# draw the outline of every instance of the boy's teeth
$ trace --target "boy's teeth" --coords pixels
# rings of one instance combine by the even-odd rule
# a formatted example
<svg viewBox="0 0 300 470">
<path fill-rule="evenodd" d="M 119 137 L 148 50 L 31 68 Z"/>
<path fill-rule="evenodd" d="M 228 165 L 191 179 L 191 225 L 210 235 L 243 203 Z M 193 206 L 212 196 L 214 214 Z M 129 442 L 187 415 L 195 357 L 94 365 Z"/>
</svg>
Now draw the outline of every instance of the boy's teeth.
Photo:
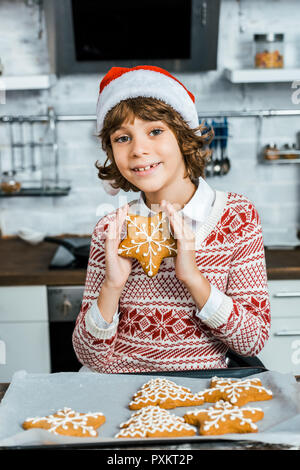
<svg viewBox="0 0 300 470">
<path fill-rule="evenodd" d="M 135 169 L 135 171 L 144 171 L 150 169 L 152 167 L 154 167 L 158 165 L 159 164 L 152 164 L 154 165 L 145 166 L 147 167 Z"/>
</svg>

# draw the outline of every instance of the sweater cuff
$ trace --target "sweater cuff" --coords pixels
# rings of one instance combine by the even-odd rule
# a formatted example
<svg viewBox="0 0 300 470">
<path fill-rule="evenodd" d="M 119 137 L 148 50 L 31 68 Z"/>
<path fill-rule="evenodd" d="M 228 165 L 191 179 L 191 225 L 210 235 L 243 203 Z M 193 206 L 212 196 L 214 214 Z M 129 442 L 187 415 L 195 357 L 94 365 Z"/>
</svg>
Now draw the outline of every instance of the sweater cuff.
<svg viewBox="0 0 300 470">
<path fill-rule="evenodd" d="M 211 289 L 210 294 L 205 304 L 200 311 L 198 308 L 195 315 L 202 320 L 207 320 L 212 317 L 214 313 L 218 310 L 221 305 L 223 300 L 222 293 L 222 292 L 218 290 L 215 286 L 211 284 Z"/>
<path fill-rule="evenodd" d="M 119 320 L 118 313 L 118 308 L 113 317 L 112 323 L 108 323 L 102 316 L 97 304 L 97 300 L 94 300 L 86 314 L 85 321 L 87 331 L 95 337 L 101 339 L 109 339 L 116 334 Z"/>
<path fill-rule="evenodd" d="M 212 328 L 217 328 L 224 324 L 226 324 L 231 313 L 233 307 L 233 303 L 232 298 L 228 296 L 216 288 L 215 286 L 211 285 L 211 292 L 209 297 L 206 303 L 202 309 L 196 311 L 196 316 L 201 319 L 203 323 Z"/>
</svg>

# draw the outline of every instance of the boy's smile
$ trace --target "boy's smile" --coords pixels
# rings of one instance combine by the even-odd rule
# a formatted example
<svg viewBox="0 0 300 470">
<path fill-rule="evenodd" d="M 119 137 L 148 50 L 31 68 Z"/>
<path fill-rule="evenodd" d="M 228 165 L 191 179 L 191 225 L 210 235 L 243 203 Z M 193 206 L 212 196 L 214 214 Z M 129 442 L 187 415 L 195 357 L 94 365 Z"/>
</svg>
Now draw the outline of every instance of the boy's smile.
<svg viewBox="0 0 300 470">
<path fill-rule="evenodd" d="M 183 179 L 186 171 L 183 156 L 174 133 L 167 125 L 164 121 L 145 121 L 135 117 L 133 121 L 125 121 L 110 137 L 115 162 L 120 172 L 126 179 L 145 193 L 148 203 L 153 204 L 159 204 L 163 198 L 172 202 L 178 202 L 181 198 L 178 192 L 185 194 L 184 203 L 186 203 L 187 195 L 190 200 L 195 187 L 189 178 Z"/>
</svg>

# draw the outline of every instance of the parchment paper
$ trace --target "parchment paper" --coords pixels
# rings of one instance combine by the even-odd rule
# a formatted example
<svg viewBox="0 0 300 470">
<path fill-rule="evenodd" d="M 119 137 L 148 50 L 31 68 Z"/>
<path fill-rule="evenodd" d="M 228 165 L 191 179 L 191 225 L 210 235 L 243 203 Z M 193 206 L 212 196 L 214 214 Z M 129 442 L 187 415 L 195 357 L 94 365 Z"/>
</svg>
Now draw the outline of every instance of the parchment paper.
<svg viewBox="0 0 300 470">
<path fill-rule="evenodd" d="M 25 371 L 19 371 L 14 374 L 11 383 L 0 405 L 0 447 L 56 444 L 93 443 L 98 442 L 102 444 L 132 442 L 132 439 L 118 439 L 114 437 L 120 429 L 119 425 L 130 417 L 133 412 L 127 407 L 133 395 L 144 383 L 157 376 L 149 376 L 117 374 L 101 374 L 89 372 L 76 372 L 45 374 L 30 374 Z M 268 371 L 250 376 L 260 378 L 263 385 L 273 391 L 273 399 L 268 401 L 252 402 L 247 405 L 262 408 L 265 414 L 263 419 L 257 423 L 259 429 L 259 433 L 235 434 L 228 434 L 221 436 L 196 436 L 186 438 L 190 442 L 205 439 L 222 439 L 256 441 L 279 444 L 300 445 L 300 388 L 292 374 L 282 374 L 278 372 Z M 98 428 L 98 438 L 79 438 L 55 435 L 47 431 L 34 429 L 25 431 L 21 425 L 26 418 L 51 414 L 64 407 L 69 407 L 79 412 L 92 412 L 101 411 L 106 417 L 106 423 Z M 193 393 L 207 388 L 210 384 L 210 379 L 205 379 L 181 377 L 169 377 L 175 383 L 189 387 Z M 178 407 L 168 411 L 180 417 L 193 407 Z M 147 442 L 162 443 L 170 438 L 144 438 Z M 206 403 L 196 408 L 205 408 L 213 404 Z M 175 444 L 179 439 L 182 443 L 182 438 L 172 438 Z M 137 439 L 136 443 L 141 443 L 144 439 Z"/>
</svg>

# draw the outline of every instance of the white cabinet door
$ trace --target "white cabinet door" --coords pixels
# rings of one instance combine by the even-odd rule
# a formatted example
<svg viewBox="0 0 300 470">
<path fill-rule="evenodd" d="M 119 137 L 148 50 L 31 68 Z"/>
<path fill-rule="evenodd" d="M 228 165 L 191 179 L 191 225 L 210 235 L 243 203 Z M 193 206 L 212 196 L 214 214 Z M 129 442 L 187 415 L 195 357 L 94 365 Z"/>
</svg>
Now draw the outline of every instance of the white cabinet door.
<svg viewBox="0 0 300 470">
<path fill-rule="evenodd" d="M 270 337 L 264 348 L 260 354 L 259 357 L 262 361 L 267 369 L 278 371 L 284 373 L 292 373 L 296 375 L 300 375 L 300 319 L 288 318 L 282 319 L 276 318 L 272 320 Z"/>
<path fill-rule="evenodd" d="M 300 280 L 275 280 L 268 283 L 270 297 L 271 311 L 271 328 L 269 338 L 260 354 L 258 356 L 262 361 L 267 369 L 277 371 L 284 373 L 292 373 L 295 375 L 300 375 Z"/>
<path fill-rule="evenodd" d="M 47 296 L 47 290 L 46 286 L 10 286 L 8 287 L 0 287 L 0 382 L 10 381 L 14 372 L 24 369 L 28 372 L 50 373 L 50 351 Z"/>
<path fill-rule="evenodd" d="M 32 373 L 50 373 L 49 333 L 48 322 L 33 322 L 23 323 L 19 322 L 17 323 L 0 323 L 0 338 L 5 347 L 5 364 L 0 362 L 0 382 L 10 382 L 12 378 L 13 373 L 19 370 L 25 370 Z"/>
<path fill-rule="evenodd" d="M 0 322 L 5 322 L 18 321 L 22 322 L 35 321 L 48 321 L 47 292 L 47 286 L 10 286 L 8 287 L 0 287 Z"/>
</svg>

